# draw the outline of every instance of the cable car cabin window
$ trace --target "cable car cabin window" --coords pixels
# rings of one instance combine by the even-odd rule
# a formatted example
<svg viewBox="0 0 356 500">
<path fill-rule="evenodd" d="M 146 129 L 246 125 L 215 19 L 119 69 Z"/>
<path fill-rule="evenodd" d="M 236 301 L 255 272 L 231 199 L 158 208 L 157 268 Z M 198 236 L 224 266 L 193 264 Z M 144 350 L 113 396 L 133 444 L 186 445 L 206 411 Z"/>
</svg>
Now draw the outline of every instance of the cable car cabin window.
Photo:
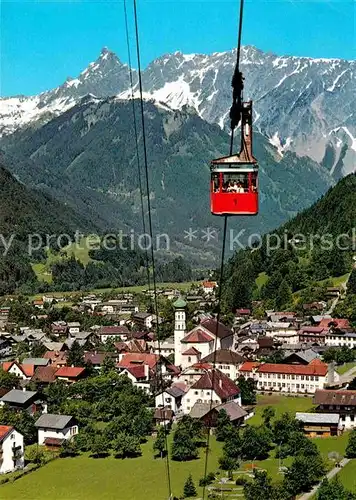
<svg viewBox="0 0 356 500">
<path fill-rule="evenodd" d="M 212 191 L 215 193 L 250 193 L 257 192 L 257 174 L 254 172 L 250 172 L 248 173 L 216 173 L 212 174 Z"/>
</svg>

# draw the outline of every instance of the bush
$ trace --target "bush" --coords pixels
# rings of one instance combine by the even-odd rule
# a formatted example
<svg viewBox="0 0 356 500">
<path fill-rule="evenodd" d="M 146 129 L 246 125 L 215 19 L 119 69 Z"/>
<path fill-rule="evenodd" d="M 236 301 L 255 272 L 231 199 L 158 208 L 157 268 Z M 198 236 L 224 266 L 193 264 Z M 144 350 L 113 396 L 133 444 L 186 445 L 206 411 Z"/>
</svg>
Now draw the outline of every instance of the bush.
<svg viewBox="0 0 356 500">
<path fill-rule="evenodd" d="M 201 478 L 198 485 L 202 487 L 207 486 L 214 482 L 215 478 L 215 474 L 212 472 L 211 472 L 207 474 L 206 477 Z"/>
<path fill-rule="evenodd" d="M 246 484 L 250 481 L 245 477 L 241 476 L 236 479 L 236 485 L 241 486 L 247 485 Z"/>
</svg>

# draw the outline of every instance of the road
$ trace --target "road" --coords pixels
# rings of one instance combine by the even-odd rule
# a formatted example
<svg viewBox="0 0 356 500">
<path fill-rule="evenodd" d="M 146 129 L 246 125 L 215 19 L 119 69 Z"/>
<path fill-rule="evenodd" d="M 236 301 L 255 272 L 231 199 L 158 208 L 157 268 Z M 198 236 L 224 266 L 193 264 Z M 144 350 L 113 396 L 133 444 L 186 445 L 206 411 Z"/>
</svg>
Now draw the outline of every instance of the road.
<svg viewBox="0 0 356 500">
<path fill-rule="evenodd" d="M 345 458 L 341 460 L 340 465 L 339 467 L 335 467 L 330 471 L 328 472 L 326 476 L 329 480 L 333 478 L 343 467 L 349 463 L 350 459 Z M 318 483 L 311 491 L 305 494 L 298 498 L 298 500 L 307 500 L 312 498 L 316 493 L 321 484 L 322 483 Z"/>
</svg>

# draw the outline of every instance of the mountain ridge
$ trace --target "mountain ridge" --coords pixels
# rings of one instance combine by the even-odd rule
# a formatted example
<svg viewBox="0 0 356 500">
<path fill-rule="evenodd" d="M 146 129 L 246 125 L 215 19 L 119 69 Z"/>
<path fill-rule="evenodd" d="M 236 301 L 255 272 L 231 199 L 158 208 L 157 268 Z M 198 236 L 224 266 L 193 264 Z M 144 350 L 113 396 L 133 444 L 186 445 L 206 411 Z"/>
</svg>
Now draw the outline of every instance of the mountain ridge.
<svg viewBox="0 0 356 500">
<path fill-rule="evenodd" d="M 241 68 L 245 75 L 246 97 L 254 99 L 254 126 L 276 146 L 281 154 L 289 149 L 302 156 L 307 155 L 325 165 L 336 179 L 355 169 L 356 135 L 354 112 L 355 86 L 353 78 L 355 62 L 341 59 L 332 59 L 284 56 L 264 52 L 252 46 L 243 46 L 241 54 Z M 194 107 L 202 118 L 211 123 L 217 123 L 222 127 L 226 126 L 231 99 L 231 78 L 234 69 L 236 49 L 210 54 L 184 54 L 179 51 L 161 56 L 150 63 L 142 74 L 145 97 L 164 103 L 175 110 L 187 105 Z M 122 63 L 115 53 L 104 48 L 99 57 L 75 78 L 68 80 L 57 88 L 37 96 L 5 99 L 0 100 L 0 133 L 8 133 L 32 123 L 37 117 L 44 121 L 65 111 L 77 103 L 83 95 L 92 94 L 98 97 L 117 95 L 126 98 L 130 96 L 128 66 Z M 134 83 L 137 87 L 137 71 L 133 69 Z"/>
</svg>

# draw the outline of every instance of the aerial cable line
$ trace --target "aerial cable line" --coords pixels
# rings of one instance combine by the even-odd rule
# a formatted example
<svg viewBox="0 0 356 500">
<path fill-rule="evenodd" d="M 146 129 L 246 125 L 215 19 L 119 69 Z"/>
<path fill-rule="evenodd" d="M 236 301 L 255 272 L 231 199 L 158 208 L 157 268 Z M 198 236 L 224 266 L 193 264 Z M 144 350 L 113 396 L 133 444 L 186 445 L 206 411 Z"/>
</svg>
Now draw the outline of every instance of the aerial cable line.
<svg viewBox="0 0 356 500">
<path fill-rule="evenodd" d="M 140 159 L 139 155 L 138 136 L 138 132 L 136 114 L 134 96 L 134 90 L 133 77 L 131 57 L 131 51 L 129 33 L 128 23 L 127 6 L 126 0 L 123 1 L 124 8 L 125 27 L 126 35 L 126 39 L 128 58 L 129 76 L 130 82 L 131 96 L 132 108 L 135 144 L 137 163 L 137 167 L 139 187 L 140 195 L 141 211 L 143 234 L 146 235 L 146 224 L 145 220 L 144 199 L 142 180 Z M 147 247 L 145 247 L 145 260 L 147 275 L 148 290 L 151 291 L 151 284 L 149 263 L 149 259 Z"/>
<path fill-rule="evenodd" d="M 149 229 L 151 253 L 154 299 L 154 307 L 156 318 L 156 332 L 159 356 L 161 356 L 161 349 L 158 314 L 158 302 L 157 297 L 156 274 L 155 259 L 153 245 L 153 230 L 152 225 L 151 202 L 148 169 L 147 147 L 146 140 L 144 109 L 142 81 L 141 63 L 139 39 L 138 21 L 136 0 L 133 0 L 135 27 L 136 43 L 138 70 L 138 78 L 140 98 L 140 105 L 142 128 L 143 142 L 144 162 L 146 182 L 148 214 Z M 168 443 L 165 420 L 164 422 L 166 457 L 166 467 L 169 495 L 169 499 L 172 499 L 171 476 L 170 471 L 169 456 Z M 159 364 L 157 369 L 158 369 L 160 380 L 162 393 L 163 407 L 162 409 L 164 418 L 164 399 L 163 392 L 164 388 L 162 370 Z"/>
<path fill-rule="evenodd" d="M 230 150 L 230 156 L 233 156 L 234 131 L 241 119 L 242 105 L 243 77 L 240 71 L 240 60 L 243 19 L 244 0 L 240 0 L 240 6 L 238 32 L 238 37 L 236 63 L 234 74 L 232 79 L 233 97 L 233 102 L 230 111 L 231 127 Z M 213 398 L 216 364 L 217 342 L 221 312 L 221 305 L 222 293 L 224 282 L 224 268 L 227 230 L 227 215 L 224 216 L 223 237 L 219 281 L 218 302 L 217 307 L 215 336 L 214 347 L 213 366 L 211 378 L 211 388 L 210 405 L 209 412 L 213 407 Z M 205 456 L 204 475 L 204 479 L 207 479 L 208 461 L 211 427 L 211 417 L 208 421 L 207 438 Z M 206 498 L 206 486 L 204 481 L 203 492 L 203 500 Z M 242 139 L 243 134 L 241 133 Z"/>
</svg>

